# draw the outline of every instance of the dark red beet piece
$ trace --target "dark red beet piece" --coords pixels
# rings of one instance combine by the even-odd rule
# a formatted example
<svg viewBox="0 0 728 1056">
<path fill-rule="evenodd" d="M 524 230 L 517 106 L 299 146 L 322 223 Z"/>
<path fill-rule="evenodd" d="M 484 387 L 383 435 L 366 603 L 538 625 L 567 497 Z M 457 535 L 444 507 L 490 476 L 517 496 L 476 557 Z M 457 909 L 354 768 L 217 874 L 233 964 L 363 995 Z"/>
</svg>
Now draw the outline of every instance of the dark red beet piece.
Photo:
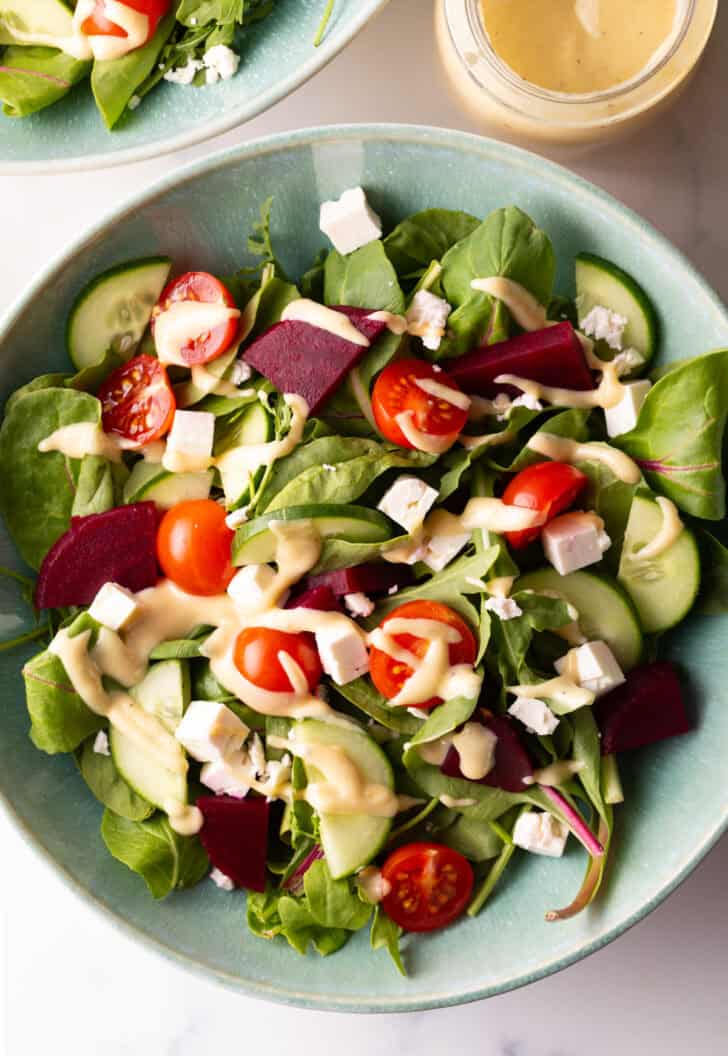
<svg viewBox="0 0 728 1056">
<path fill-rule="evenodd" d="M 691 724 L 685 708 L 681 687 L 676 668 L 670 662 L 656 662 L 633 669 L 626 677 L 626 682 L 594 702 L 593 710 L 602 735 L 601 751 L 604 755 L 637 749 L 658 741 L 689 732 Z"/>
<path fill-rule="evenodd" d="M 379 563 L 365 563 L 359 565 L 307 577 L 305 583 L 308 588 L 326 586 L 337 596 L 360 592 L 370 595 L 379 595 L 387 593 L 393 586 L 400 588 L 412 584 L 414 577 L 410 566 Z"/>
<path fill-rule="evenodd" d="M 241 799 L 225 796 L 205 796 L 197 799 L 196 804 L 205 818 L 199 836 L 213 866 L 229 877 L 240 887 L 259 892 L 265 891 L 269 803 L 262 797 Z"/>
<path fill-rule="evenodd" d="M 303 590 L 289 598 L 284 607 L 288 609 L 301 607 L 321 611 L 333 611 L 344 612 L 340 604 L 330 587 L 323 585 L 318 585 Z"/>
<path fill-rule="evenodd" d="M 521 742 L 514 723 L 509 718 L 502 716 L 476 714 L 471 721 L 479 721 L 494 733 L 497 738 L 494 766 L 485 777 L 476 782 L 510 792 L 523 792 L 527 787 L 523 780 L 532 776 L 533 766 L 526 750 Z M 441 768 L 441 772 L 448 776 L 462 778 L 457 750 L 451 746 Z"/>
<path fill-rule="evenodd" d="M 314 414 L 366 352 L 368 347 L 358 345 L 321 328 L 297 320 L 286 320 L 275 324 L 254 341 L 242 357 L 277 387 L 278 391 L 298 394 L 306 400 L 310 413 Z M 357 329 L 372 343 L 386 326 L 383 322 L 367 318 L 373 310 L 337 306 L 336 310 L 348 316 Z"/>
<path fill-rule="evenodd" d="M 581 344 L 571 324 L 564 322 L 542 330 L 521 334 L 505 341 L 483 346 L 453 361 L 446 369 L 448 374 L 464 391 L 491 398 L 502 392 L 511 395 L 520 394 L 516 387 L 495 383 L 495 378 L 502 374 L 511 374 L 547 385 L 582 391 L 595 388 L 594 382 L 586 362 Z"/>
<path fill-rule="evenodd" d="M 117 508 L 102 513 L 73 518 L 72 525 L 47 553 L 40 568 L 35 597 L 36 606 L 41 609 L 75 605 L 89 605 L 102 585 L 110 580 L 135 592 L 154 585 L 158 575 L 156 557 L 157 512 L 154 502 L 140 502 Z"/>
</svg>

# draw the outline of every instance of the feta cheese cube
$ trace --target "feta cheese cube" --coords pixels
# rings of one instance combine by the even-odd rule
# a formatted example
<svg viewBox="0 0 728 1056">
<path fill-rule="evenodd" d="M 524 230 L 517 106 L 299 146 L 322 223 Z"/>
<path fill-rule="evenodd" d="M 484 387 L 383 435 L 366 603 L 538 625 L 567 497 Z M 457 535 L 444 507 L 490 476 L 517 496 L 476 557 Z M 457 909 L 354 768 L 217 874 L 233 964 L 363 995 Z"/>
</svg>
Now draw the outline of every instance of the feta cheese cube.
<svg viewBox="0 0 728 1056">
<path fill-rule="evenodd" d="M 242 567 L 234 576 L 227 588 L 227 592 L 237 604 L 244 608 L 249 609 L 257 607 L 265 598 L 276 576 L 272 567 L 265 564 L 253 564 Z"/>
<path fill-rule="evenodd" d="M 382 227 L 380 218 L 370 207 L 364 191 L 360 186 L 344 191 L 339 199 L 322 203 L 320 209 L 320 229 L 330 240 L 339 253 L 346 255 L 381 237 Z"/>
<path fill-rule="evenodd" d="M 553 733 L 559 724 L 559 720 L 544 701 L 528 697 L 517 697 L 508 709 L 508 712 L 521 722 L 533 733 L 540 735 L 548 735 Z"/>
<path fill-rule="evenodd" d="M 212 84 L 221 79 L 226 80 L 232 78 L 237 71 L 241 57 L 231 48 L 222 44 L 218 44 L 207 50 L 202 59 L 206 72 L 206 84 Z"/>
<path fill-rule="evenodd" d="M 98 754 L 110 756 L 110 750 L 108 736 L 104 730 L 100 730 L 96 736 L 93 745 L 93 751 Z"/>
<path fill-rule="evenodd" d="M 191 471 L 207 468 L 213 449 L 215 417 L 211 412 L 176 410 L 163 462 L 166 468 L 176 471 Z"/>
<path fill-rule="evenodd" d="M 344 595 L 344 602 L 345 606 L 352 616 L 363 618 L 370 616 L 374 610 L 374 602 L 362 592 L 356 592 Z"/>
<path fill-rule="evenodd" d="M 513 842 L 518 846 L 532 853 L 553 857 L 562 857 L 569 832 L 567 826 L 547 812 L 529 811 L 520 815 L 513 830 Z"/>
<path fill-rule="evenodd" d="M 556 517 L 543 528 L 541 538 L 545 556 L 561 576 L 565 575 L 600 561 L 604 552 L 611 546 L 611 541 L 600 525 L 600 519 L 593 514 L 578 512 L 573 512 Z"/>
<path fill-rule="evenodd" d="M 402 526 L 410 534 L 421 526 L 426 515 L 438 497 L 438 491 L 413 475 L 400 475 L 386 492 L 378 504 L 378 509 Z"/>
<path fill-rule="evenodd" d="M 425 545 L 425 551 L 421 558 L 426 565 L 434 571 L 439 572 L 448 565 L 470 540 L 471 536 L 470 531 L 461 533 L 440 535 L 436 533 L 429 538 Z"/>
<path fill-rule="evenodd" d="M 641 408 L 651 387 L 651 382 L 646 379 L 626 383 L 624 387 L 626 391 L 620 402 L 611 408 L 605 408 L 605 417 L 608 435 L 613 438 L 630 431 L 636 426 Z"/>
<path fill-rule="evenodd" d="M 581 686 L 598 696 L 605 694 L 624 682 L 625 677 L 609 646 L 602 640 L 588 642 L 571 650 L 563 657 L 556 661 L 554 665 L 558 673 L 572 678 Z"/>
<path fill-rule="evenodd" d="M 117 632 L 127 627 L 138 611 L 139 607 L 132 593 L 115 583 L 107 582 L 100 589 L 96 595 L 89 609 L 89 615 L 103 625 L 113 631 Z"/>
<path fill-rule="evenodd" d="M 520 607 L 512 598 L 492 597 L 485 602 L 485 609 L 492 612 L 504 621 L 516 618 L 522 615 L 522 611 Z"/>
<path fill-rule="evenodd" d="M 621 350 L 623 333 L 628 322 L 627 318 L 603 306 L 595 305 L 580 322 L 580 328 L 584 334 L 597 340 L 604 340 L 613 350 Z"/>
<path fill-rule="evenodd" d="M 210 878 L 217 887 L 225 891 L 233 891 L 235 887 L 234 881 L 220 870 L 214 867 L 209 874 Z"/>
<path fill-rule="evenodd" d="M 320 658 L 324 671 L 339 685 L 344 685 L 369 671 L 369 659 L 365 643 L 355 630 L 342 625 L 327 628 L 315 633 L 315 638 Z"/>
<path fill-rule="evenodd" d="M 175 737 L 193 758 L 202 762 L 215 761 L 241 749 L 249 731 L 247 726 L 224 704 L 213 701 L 198 700 L 191 702 L 175 732 Z"/>
<path fill-rule="evenodd" d="M 432 350 L 437 350 L 445 333 L 447 320 L 451 310 L 450 304 L 444 299 L 433 294 L 427 290 L 420 290 L 414 296 L 406 315 L 409 334 L 420 337 L 425 348 Z"/>
<path fill-rule="evenodd" d="M 245 798 L 250 788 L 250 780 L 254 777 L 248 765 L 246 756 L 241 752 L 237 752 L 225 759 L 221 758 L 213 761 L 206 762 L 201 769 L 200 776 L 201 783 L 212 790 L 216 795 L 227 795 L 237 799 Z"/>
</svg>

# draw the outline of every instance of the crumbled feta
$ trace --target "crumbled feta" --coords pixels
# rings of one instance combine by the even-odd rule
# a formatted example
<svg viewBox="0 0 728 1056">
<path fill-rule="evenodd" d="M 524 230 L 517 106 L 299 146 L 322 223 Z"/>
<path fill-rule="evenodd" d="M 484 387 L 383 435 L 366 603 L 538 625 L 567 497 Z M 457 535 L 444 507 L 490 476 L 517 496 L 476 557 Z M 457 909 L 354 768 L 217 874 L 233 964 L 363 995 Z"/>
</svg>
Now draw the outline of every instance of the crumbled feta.
<svg viewBox="0 0 728 1056">
<path fill-rule="evenodd" d="M 512 401 L 510 408 L 511 413 L 516 408 L 522 406 L 529 410 L 536 411 L 540 411 L 543 409 L 543 405 L 538 398 L 529 393 L 524 393 Z"/>
<path fill-rule="evenodd" d="M 226 45 L 218 44 L 206 51 L 202 59 L 206 72 L 205 78 L 207 84 L 212 84 L 221 79 L 227 80 L 233 77 L 237 71 L 240 61 L 240 56 L 232 49 Z"/>
<path fill-rule="evenodd" d="M 227 795 L 233 798 L 245 798 L 249 791 L 252 775 L 245 753 L 240 751 L 232 753 L 227 757 L 206 762 L 202 767 L 200 773 L 200 782 L 217 795 Z"/>
<path fill-rule="evenodd" d="M 193 758 L 202 762 L 214 761 L 223 759 L 231 753 L 240 750 L 248 734 L 248 727 L 224 704 L 213 701 L 196 700 L 191 702 L 175 732 L 175 737 Z"/>
<path fill-rule="evenodd" d="M 217 887 L 225 891 L 232 891 L 235 887 L 234 881 L 220 870 L 214 867 L 209 874 L 210 878 Z"/>
<path fill-rule="evenodd" d="M 362 592 L 356 592 L 344 595 L 344 602 L 345 606 L 352 616 L 363 618 L 370 616 L 374 610 L 374 602 Z"/>
<path fill-rule="evenodd" d="M 360 870 L 356 875 L 356 883 L 360 893 L 364 900 L 374 905 L 380 902 L 391 892 L 391 885 L 378 868 L 373 864 Z"/>
<path fill-rule="evenodd" d="M 399 589 L 398 585 L 394 584 L 387 591 L 388 596 L 392 596 L 398 593 Z"/>
<path fill-rule="evenodd" d="M 412 716 L 421 720 L 426 720 L 430 717 L 429 712 L 417 707 L 407 707 L 408 713 L 412 715 Z"/>
<path fill-rule="evenodd" d="M 436 572 L 443 570 L 465 546 L 471 538 L 471 532 L 438 535 L 437 532 L 427 539 L 424 545 L 424 552 L 420 558 L 429 568 Z"/>
<path fill-rule="evenodd" d="M 226 516 L 225 521 L 226 526 L 232 530 L 235 530 L 243 524 L 247 522 L 248 518 L 248 507 L 246 506 L 232 511 Z"/>
<path fill-rule="evenodd" d="M 193 81 L 198 71 L 203 70 L 203 63 L 196 59 L 190 57 L 185 65 L 174 69 L 168 70 L 164 75 L 164 80 L 181 85 L 190 85 Z"/>
<path fill-rule="evenodd" d="M 322 464 L 322 469 L 327 472 L 336 472 L 336 466 L 328 463 Z"/>
<path fill-rule="evenodd" d="M 562 857 L 569 832 L 567 826 L 547 812 L 529 811 L 520 815 L 516 822 L 513 832 L 513 842 L 518 846 L 532 853 L 555 857 Z"/>
<path fill-rule="evenodd" d="M 339 253 L 346 255 L 381 237 L 382 227 L 380 218 L 370 207 L 364 191 L 360 186 L 344 191 L 339 199 L 322 203 L 320 209 L 320 229 L 330 240 Z"/>
<path fill-rule="evenodd" d="M 98 754 L 106 756 L 110 756 L 110 751 L 108 735 L 104 730 L 100 730 L 96 736 L 93 745 L 93 751 Z"/>
<path fill-rule="evenodd" d="M 276 576 L 272 567 L 266 564 L 252 564 L 243 567 L 234 575 L 227 588 L 227 592 L 237 604 L 246 609 L 256 608 L 264 601 Z"/>
<path fill-rule="evenodd" d="M 636 426 L 641 408 L 651 387 L 651 382 L 645 379 L 626 383 L 624 386 L 625 392 L 619 403 L 612 407 L 605 409 L 605 418 L 608 435 L 613 438 L 630 431 Z"/>
<path fill-rule="evenodd" d="M 580 329 L 588 336 L 596 340 L 604 340 L 610 348 L 618 351 L 622 349 L 622 342 L 624 330 L 628 323 L 628 319 L 606 307 L 598 305 L 591 309 L 587 315 L 580 322 Z"/>
<path fill-rule="evenodd" d="M 132 593 L 125 588 L 113 582 L 107 582 L 98 591 L 88 611 L 90 616 L 104 626 L 113 631 L 117 632 L 127 627 L 138 612 L 139 607 Z"/>
<path fill-rule="evenodd" d="M 553 733 L 559 724 L 559 720 L 553 713 L 546 703 L 538 699 L 526 697 L 516 697 L 515 701 L 509 707 L 508 712 L 520 721 L 533 733 L 540 735 L 548 735 Z"/>
<path fill-rule="evenodd" d="M 137 109 L 141 102 L 141 98 L 136 95 L 132 95 L 127 104 L 129 110 L 133 111 Z"/>
<path fill-rule="evenodd" d="M 486 610 L 492 612 L 504 621 L 516 618 L 522 615 L 522 611 L 518 604 L 512 598 L 494 597 L 490 597 L 485 604 Z"/>
<path fill-rule="evenodd" d="M 554 666 L 560 675 L 574 676 L 579 685 L 598 696 L 609 692 L 625 681 L 625 677 L 609 646 L 604 641 L 599 640 L 586 643 L 569 651 L 566 655 L 555 662 Z"/>
<path fill-rule="evenodd" d="M 233 385 L 239 386 L 250 380 L 253 372 L 252 367 L 244 360 L 239 358 L 235 359 L 231 367 L 230 380 Z"/>
<path fill-rule="evenodd" d="M 613 358 L 612 363 L 619 377 L 643 366 L 645 362 L 645 358 L 635 348 L 629 348 L 620 352 Z"/>
<path fill-rule="evenodd" d="M 438 491 L 412 475 L 400 475 L 385 493 L 378 505 L 379 509 L 411 534 L 421 526 L 426 515 L 438 497 Z"/>
<path fill-rule="evenodd" d="M 610 538 L 600 525 L 600 520 L 596 515 L 582 512 L 573 512 L 556 517 L 543 528 L 541 539 L 545 555 L 548 560 L 560 575 L 565 575 L 598 562 L 602 559 L 603 554 L 611 545 Z"/>
<path fill-rule="evenodd" d="M 366 646 L 360 635 L 352 628 L 335 626 L 316 632 L 315 639 L 323 669 L 338 685 L 345 685 L 369 671 L 369 660 Z"/>
<path fill-rule="evenodd" d="M 408 333 L 420 337 L 425 348 L 434 351 L 438 349 L 445 332 L 447 320 L 451 310 L 450 304 L 444 299 L 433 294 L 427 290 L 419 290 L 414 296 L 411 304 L 406 313 L 406 319 L 408 326 Z"/>
<path fill-rule="evenodd" d="M 211 412 L 178 410 L 174 414 L 172 426 L 167 443 L 167 455 L 174 454 L 198 462 L 201 468 L 206 468 L 213 449 L 215 421 L 215 416 Z"/>
</svg>

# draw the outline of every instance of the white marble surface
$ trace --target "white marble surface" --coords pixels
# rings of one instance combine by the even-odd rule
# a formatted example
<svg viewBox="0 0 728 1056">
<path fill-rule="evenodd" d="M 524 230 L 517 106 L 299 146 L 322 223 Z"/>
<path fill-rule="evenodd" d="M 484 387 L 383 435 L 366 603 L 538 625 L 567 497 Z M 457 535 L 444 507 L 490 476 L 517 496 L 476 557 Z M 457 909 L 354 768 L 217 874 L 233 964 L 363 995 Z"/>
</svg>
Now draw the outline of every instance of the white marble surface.
<svg viewBox="0 0 728 1056">
<path fill-rule="evenodd" d="M 191 1056 L 204 1052 L 256 1051 L 275 1056 L 296 1052 L 346 1052 L 348 1056 L 417 1052 L 419 1056 L 470 1051 L 482 1056 L 644 1056 L 682 1056 L 686 1050 L 718 1056 L 728 1048 L 728 914 L 725 891 L 728 868 L 728 840 L 724 840 L 673 897 L 641 925 L 587 961 L 524 990 L 463 1008 L 409 1015 L 363 1018 L 281 1008 L 239 997 L 172 966 L 120 934 L 68 892 L 50 868 L 34 856 L 1 818 L 2 864 L 0 886 L 0 1047 L 5 1056 L 30 1056 L 51 1051 L 64 1056 Z M 182 154 L 97 174 L 3 177 L 0 186 L 0 312 L 67 240 L 130 193 L 195 158 L 254 136 L 308 125 L 346 121 L 406 121 L 476 130 L 449 98 L 434 55 L 430 22 L 431 0 L 395 0 L 343 55 L 298 93 L 238 131 Z M 728 120 L 724 103 L 728 95 L 728 9 L 724 6 L 707 58 L 688 92 L 669 116 L 637 140 L 575 163 L 572 167 L 638 210 L 675 242 L 728 300 Z"/>
</svg>

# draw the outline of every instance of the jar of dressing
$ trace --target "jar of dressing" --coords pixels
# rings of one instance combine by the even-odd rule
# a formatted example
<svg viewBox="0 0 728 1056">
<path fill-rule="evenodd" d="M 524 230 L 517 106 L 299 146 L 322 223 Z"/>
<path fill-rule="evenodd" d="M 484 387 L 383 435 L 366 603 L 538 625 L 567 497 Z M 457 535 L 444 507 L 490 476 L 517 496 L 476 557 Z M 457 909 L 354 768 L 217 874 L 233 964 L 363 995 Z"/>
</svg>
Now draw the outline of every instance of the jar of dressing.
<svg viewBox="0 0 728 1056">
<path fill-rule="evenodd" d="M 436 35 L 441 56 L 454 92 L 484 128 L 500 138 L 520 143 L 579 147 L 609 141 L 622 134 L 634 131 L 673 101 L 694 70 L 710 37 L 719 0 L 471 0 L 435 0 Z"/>
</svg>

